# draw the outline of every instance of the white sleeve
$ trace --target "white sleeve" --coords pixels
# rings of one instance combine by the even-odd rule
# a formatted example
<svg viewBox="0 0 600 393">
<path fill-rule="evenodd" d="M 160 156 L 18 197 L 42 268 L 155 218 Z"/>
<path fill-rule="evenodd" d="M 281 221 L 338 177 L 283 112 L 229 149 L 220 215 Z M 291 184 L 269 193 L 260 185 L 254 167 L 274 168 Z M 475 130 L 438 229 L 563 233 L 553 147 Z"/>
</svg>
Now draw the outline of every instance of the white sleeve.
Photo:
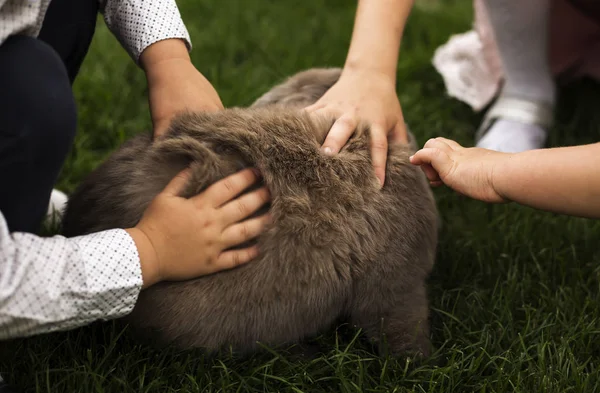
<svg viewBox="0 0 600 393">
<path fill-rule="evenodd" d="M 9 233 L 4 217 L 0 211 L 0 340 L 75 328 L 100 319 L 106 320 L 121 317 L 132 311 L 142 286 L 142 278 L 138 252 L 134 242 L 127 232 L 121 229 L 115 229 L 73 238 L 58 236 L 44 238 L 26 233 Z"/>
<path fill-rule="evenodd" d="M 139 64 L 139 57 L 145 48 L 154 43 L 161 40 L 173 38 L 183 39 L 190 52 L 192 47 L 188 31 L 184 24 L 175 0 L 99 0 L 101 12 L 108 27 L 135 62 Z"/>
<path fill-rule="evenodd" d="M 41 17 L 45 12 L 49 4 L 50 0 L 25 1 L 15 0 L 0 0 L 0 45 L 2 45 L 9 36 L 17 34 L 32 35 L 37 35 L 42 26 L 43 18 Z"/>
</svg>

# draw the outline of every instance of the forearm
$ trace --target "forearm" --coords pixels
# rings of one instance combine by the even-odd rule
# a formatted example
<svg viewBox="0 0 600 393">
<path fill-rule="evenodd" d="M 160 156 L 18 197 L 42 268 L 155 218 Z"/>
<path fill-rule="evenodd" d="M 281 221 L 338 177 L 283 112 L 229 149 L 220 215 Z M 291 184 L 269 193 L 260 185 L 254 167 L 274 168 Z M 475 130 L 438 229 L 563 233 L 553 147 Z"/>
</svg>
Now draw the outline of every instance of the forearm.
<svg viewBox="0 0 600 393">
<path fill-rule="evenodd" d="M 70 239 L 59 236 L 44 238 L 25 233 L 9 233 L 4 218 L 0 212 L 0 340 L 75 328 L 100 319 L 109 319 L 121 317 L 132 311 L 143 283 L 138 253 L 132 238 L 122 230 L 112 230 Z"/>
<path fill-rule="evenodd" d="M 167 61 L 175 60 L 179 61 L 182 60 L 187 62 L 191 61 L 187 47 L 184 41 L 180 39 L 165 39 L 152 44 L 145 48 L 141 53 L 139 60 L 141 66 L 147 74 L 152 72 L 155 66 Z"/>
<path fill-rule="evenodd" d="M 369 70 L 386 74 L 395 81 L 399 51 L 405 25 L 411 10 L 414 0 L 359 0 L 354 25 L 350 47 L 344 68 L 346 70 Z"/>
<path fill-rule="evenodd" d="M 522 153 L 507 155 L 505 159 L 494 168 L 492 179 L 495 190 L 506 199 L 535 208 L 559 213 L 592 218 L 600 218 L 600 143 L 588 145 L 527 151 Z"/>
<path fill-rule="evenodd" d="M 140 63 L 145 72 L 148 85 L 148 95 L 155 137 L 160 137 L 166 132 L 174 116 L 184 111 L 214 111 L 223 109 L 223 105 L 215 89 L 207 79 L 196 69 L 192 63 L 184 41 L 177 39 L 167 39 L 155 43 L 147 47 L 141 54 Z"/>
</svg>

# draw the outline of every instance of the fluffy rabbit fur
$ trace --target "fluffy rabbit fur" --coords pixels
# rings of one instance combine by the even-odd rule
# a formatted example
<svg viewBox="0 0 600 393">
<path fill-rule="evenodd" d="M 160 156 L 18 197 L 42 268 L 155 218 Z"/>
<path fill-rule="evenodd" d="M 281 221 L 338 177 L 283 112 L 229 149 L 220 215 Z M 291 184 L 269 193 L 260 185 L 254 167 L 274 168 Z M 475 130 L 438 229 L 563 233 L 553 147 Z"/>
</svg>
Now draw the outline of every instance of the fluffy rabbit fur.
<svg viewBox="0 0 600 393">
<path fill-rule="evenodd" d="M 143 291 L 134 310 L 126 319 L 132 327 L 149 336 L 156 345 L 172 344 L 180 348 L 203 348 L 211 352 L 226 348 L 244 352 L 257 350 L 257 342 L 271 346 L 295 343 L 321 332 L 341 318 L 363 329 L 367 336 L 396 354 L 418 353 L 427 356 L 430 350 L 426 281 L 434 263 L 437 244 L 437 211 L 431 190 L 421 170 L 408 162 L 416 147 L 411 135 L 411 145 L 390 145 L 385 186 L 380 190 L 371 164 L 368 127 L 361 126 L 338 155 L 331 157 L 322 154 L 319 149 L 334 120 L 328 117 L 315 121 L 297 109 L 316 102 L 339 77 L 340 69 L 312 69 L 297 74 L 259 98 L 250 108 L 230 108 L 220 112 L 182 114 L 173 121 L 166 136 L 153 142 L 150 134 L 141 134 L 131 139 L 86 178 L 70 198 L 63 222 L 65 236 L 75 236 L 113 228 L 134 227 L 150 202 L 177 173 L 191 164 L 193 177 L 183 195 L 188 196 L 201 191 L 214 182 L 247 166 L 258 167 L 272 195 L 273 224 L 257 240 L 261 250 L 260 258 L 238 268 L 184 282 L 164 282 Z"/>
</svg>

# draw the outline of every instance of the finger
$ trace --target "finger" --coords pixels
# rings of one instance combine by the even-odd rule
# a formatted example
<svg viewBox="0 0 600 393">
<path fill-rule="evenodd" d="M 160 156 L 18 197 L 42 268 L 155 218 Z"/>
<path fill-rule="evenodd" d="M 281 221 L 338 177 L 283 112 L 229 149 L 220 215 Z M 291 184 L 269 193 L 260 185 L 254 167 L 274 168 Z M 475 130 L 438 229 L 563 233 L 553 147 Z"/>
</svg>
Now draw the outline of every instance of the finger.
<svg viewBox="0 0 600 393">
<path fill-rule="evenodd" d="M 441 181 L 434 181 L 430 182 L 430 184 L 432 187 L 438 187 L 443 185 L 444 183 Z"/>
<path fill-rule="evenodd" d="M 454 150 L 462 149 L 463 147 L 459 144 L 453 140 L 441 137 L 437 137 L 436 140 L 438 140 L 441 142 L 445 143 L 451 148 Z"/>
<path fill-rule="evenodd" d="M 447 153 L 450 154 L 453 150 L 448 144 L 438 138 L 431 138 L 425 143 L 424 148 L 431 148 L 438 149 Z"/>
<path fill-rule="evenodd" d="M 372 161 L 377 179 L 379 179 L 380 185 L 382 188 L 385 181 L 385 175 L 388 147 L 387 135 L 383 127 L 373 125 L 371 129 L 371 147 Z"/>
<path fill-rule="evenodd" d="M 249 262 L 255 258 L 259 255 L 259 250 L 257 246 L 254 246 L 243 249 L 237 250 L 231 250 L 221 253 L 214 265 L 214 272 L 234 268 Z"/>
<path fill-rule="evenodd" d="M 311 113 L 323 108 L 324 106 L 325 105 L 317 102 L 304 108 L 304 111 L 310 113 Z"/>
<path fill-rule="evenodd" d="M 338 153 L 348 140 L 355 130 L 358 122 L 354 116 L 345 114 L 336 120 L 329 132 L 322 146 L 323 152 L 329 155 L 332 155 Z"/>
<path fill-rule="evenodd" d="M 232 199 L 248 187 L 253 184 L 258 180 L 258 172 L 253 169 L 247 168 L 224 178 L 216 182 L 210 186 L 202 193 L 195 197 L 194 196 L 196 202 L 206 202 L 214 207 L 218 207 Z"/>
<path fill-rule="evenodd" d="M 261 216 L 247 220 L 237 224 L 232 225 L 225 230 L 222 234 L 222 240 L 226 248 L 232 247 L 253 239 L 262 233 L 271 221 L 271 215 L 267 213 Z"/>
<path fill-rule="evenodd" d="M 168 196 L 178 196 L 183 190 L 189 179 L 191 175 L 191 168 L 187 168 L 180 172 L 172 179 L 170 181 L 164 189 L 163 188 L 162 194 Z"/>
<path fill-rule="evenodd" d="M 421 166 L 422 171 L 423 171 L 430 182 L 434 182 L 441 181 L 441 180 L 437 171 L 429 164 L 426 164 Z"/>
<path fill-rule="evenodd" d="M 416 152 L 414 155 L 410 157 L 410 162 L 415 165 L 419 165 L 423 167 L 430 165 L 437 172 L 438 176 L 443 177 L 443 174 L 448 172 L 452 165 L 452 161 L 449 156 L 445 151 L 435 148 L 428 147 L 430 148 L 424 148 Z M 435 180 L 434 178 L 429 180 Z"/>
<path fill-rule="evenodd" d="M 394 143 L 402 143 L 407 144 L 408 142 L 408 138 L 407 134 L 406 127 L 403 121 L 399 121 L 394 128 L 390 137 L 390 141 Z"/>
<path fill-rule="evenodd" d="M 266 187 L 262 187 L 254 191 L 248 193 L 234 200 L 227 203 L 220 208 L 220 214 L 222 217 L 223 223 L 227 226 L 240 221 L 246 218 L 255 212 L 270 200 L 270 193 Z"/>
</svg>

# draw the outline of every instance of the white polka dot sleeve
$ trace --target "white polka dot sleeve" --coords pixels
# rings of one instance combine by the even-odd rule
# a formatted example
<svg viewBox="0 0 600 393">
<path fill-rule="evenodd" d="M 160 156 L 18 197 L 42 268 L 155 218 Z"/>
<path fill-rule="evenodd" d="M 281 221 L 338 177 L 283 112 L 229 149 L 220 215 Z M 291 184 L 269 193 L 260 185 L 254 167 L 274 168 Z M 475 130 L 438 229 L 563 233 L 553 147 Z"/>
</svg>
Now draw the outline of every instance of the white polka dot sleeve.
<svg viewBox="0 0 600 393">
<path fill-rule="evenodd" d="M 184 24 L 175 0 L 99 0 L 101 13 L 102 11 L 106 24 L 135 62 L 139 64 L 139 56 L 147 46 L 164 39 L 175 38 L 183 39 L 190 51 L 192 46 L 189 34 Z"/>
<path fill-rule="evenodd" d="M 142 286 L 142 279 L 138 253 L 134 242 L 127 232 L 121 229 L 110 230 L 74 238 L 58 236 L 44 238 L 25 233 L 9 233 L 4 217 L 0 212 L 0 340 L 75 328 L 100 319 L 106 320 L 121 317 L 132 311 Z"/>
</svg>

